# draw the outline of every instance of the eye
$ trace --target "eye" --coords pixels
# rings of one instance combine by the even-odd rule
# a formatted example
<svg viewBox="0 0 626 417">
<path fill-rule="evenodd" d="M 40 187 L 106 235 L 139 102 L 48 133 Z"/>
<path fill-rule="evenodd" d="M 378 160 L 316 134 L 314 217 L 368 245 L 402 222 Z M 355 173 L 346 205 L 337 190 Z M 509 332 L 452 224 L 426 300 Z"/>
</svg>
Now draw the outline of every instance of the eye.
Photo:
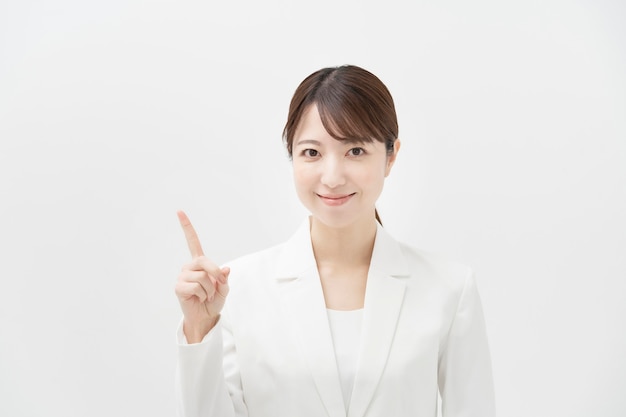
<svg viewBox="0 0 626 417">
<path fill-rule="evenodd" d="M 366 153 L 364 149 L 360 147 L 356 147 L 349 150 L 349 152 L 348 152 L 350 156 L 360 156 Z"/>
<path fill-rule="evenodd" d="M 318 156 L 319 154 L 319 152 L 317 150 L 313 149 L 304 149 L 302 153 L 305 157 L 314 158 Z"/>
</svg>

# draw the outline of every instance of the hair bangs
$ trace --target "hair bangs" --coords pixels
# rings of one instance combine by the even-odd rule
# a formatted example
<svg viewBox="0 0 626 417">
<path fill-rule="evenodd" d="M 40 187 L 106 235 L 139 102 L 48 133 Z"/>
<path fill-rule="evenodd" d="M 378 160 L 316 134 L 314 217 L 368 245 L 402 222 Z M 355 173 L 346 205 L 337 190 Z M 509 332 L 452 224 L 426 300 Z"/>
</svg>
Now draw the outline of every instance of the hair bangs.
<svg viewBox="0 0 626 417">
<path fill-rule="evenodd" d="M 348 100 L 341 100 L 339 97 L 332 95 L 319 94 L 315 101 L 323 125 L 326 131 L 336 140 L 346 140 L 351 142 L 370 143 L 374 141 L 385 142 L 383 135 L 378 126 L 372 122 L 372 118 L 363 103 L 358 103 Z"/>
</svg>

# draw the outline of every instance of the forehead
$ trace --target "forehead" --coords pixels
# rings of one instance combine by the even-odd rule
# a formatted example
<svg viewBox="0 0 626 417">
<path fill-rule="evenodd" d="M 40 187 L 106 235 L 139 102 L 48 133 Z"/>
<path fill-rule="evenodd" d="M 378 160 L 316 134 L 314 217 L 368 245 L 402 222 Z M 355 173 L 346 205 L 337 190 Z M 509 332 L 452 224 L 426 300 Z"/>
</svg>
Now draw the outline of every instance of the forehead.
<svg viewBox="0 0 626 417">
<path fill-rule="evenodd" d="M 326 129 L 320 115 L 317 105 L 315 103 L 310 105 L 303 111 L 301 119 L 296 129 L 294 137 L 294 146 L 309 144 L 320 144 L 328 142 L 335 144 L 348 145 L 359 144 L 363 144 L 370 141 L 363 140 L 362 138 L 338 138 L 330 134 Z"/>
<path fill-rule="evenodd" d="M 326 136 L 330 137 L 330 134 L 326 130 L 323 124 L 316 104 L 311 104 L 303 111 L 301 119 L 296 129 L 294 137 L 296 141 L 306 138 L 309 136 Z"/>
</svg>

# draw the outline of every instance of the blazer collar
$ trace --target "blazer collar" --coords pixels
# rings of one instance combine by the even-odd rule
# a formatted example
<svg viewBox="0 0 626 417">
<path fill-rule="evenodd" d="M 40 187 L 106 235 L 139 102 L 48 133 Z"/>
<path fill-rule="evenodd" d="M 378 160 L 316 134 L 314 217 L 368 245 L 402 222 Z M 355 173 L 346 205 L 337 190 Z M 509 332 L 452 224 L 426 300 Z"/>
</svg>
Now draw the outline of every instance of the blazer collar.
<svg viewBox="0 0 626 417">
<path fill-rule="evenodd" d="M 284 244 L 282 253 L 277 264 L 276 273 L 276 278 L 280 280 L 298 277 L 301 272 L 317 266 L 313 251 L 310 232 L 310 219 L 306 218 L 289 240 Z M 377 230 L 370 266 L 370 273 L 373 269 L 379 273 L 391 276 L 400 277 L 409 275 L 409 269 L 399 243 L 378 223 Z"/>
<path fill-rule="evenodd" d="M 310 222 L 308 216 L 288 241 L 283 246 L 283 250 L 278 260 L 276 272 L 276 278 L 280 280 L 294 278 L 298 277 L 302 272 L 311 268 L 316 268 L 316 262 L 313 251 L 310 233 Z"/>
<path fill-rule="evenodd" d="M 346 415 L 323 293 L 311 243 L 309 220 L 307 219 L 284 245 L 277 263 L 276 276 L 280 301 L 286 312 L 290 328 L 307 363 L 321 399 L 330 417 L 345 417 Z M 378 227 L 366 287 L 363 324 L 357 371 L 348 416 L 363 415 L 372 399 L 385 367 L 393 339 L 405 292 L 405 279 L 409 274 L 408 266 L 400 245 L 379 224 Z"/>
</svg>

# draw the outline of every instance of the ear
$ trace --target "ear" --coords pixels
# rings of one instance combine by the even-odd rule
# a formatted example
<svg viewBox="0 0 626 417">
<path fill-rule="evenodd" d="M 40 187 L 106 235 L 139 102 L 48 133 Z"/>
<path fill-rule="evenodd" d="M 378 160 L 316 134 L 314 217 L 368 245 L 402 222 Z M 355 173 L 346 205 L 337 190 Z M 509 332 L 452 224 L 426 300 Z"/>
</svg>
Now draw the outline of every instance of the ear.
<svg viewBox="0 0 626 417">
<path fill-rule="evenodd" d="M 385 172 L 385 177 L 387 177 L 390 173 L 391 169 L 395 162 L 401 145 L 401 141 L 397 138 L 394 143 L 394 146 L 393 153 L 387 156 L 387 162 Z"/>
</svg>

